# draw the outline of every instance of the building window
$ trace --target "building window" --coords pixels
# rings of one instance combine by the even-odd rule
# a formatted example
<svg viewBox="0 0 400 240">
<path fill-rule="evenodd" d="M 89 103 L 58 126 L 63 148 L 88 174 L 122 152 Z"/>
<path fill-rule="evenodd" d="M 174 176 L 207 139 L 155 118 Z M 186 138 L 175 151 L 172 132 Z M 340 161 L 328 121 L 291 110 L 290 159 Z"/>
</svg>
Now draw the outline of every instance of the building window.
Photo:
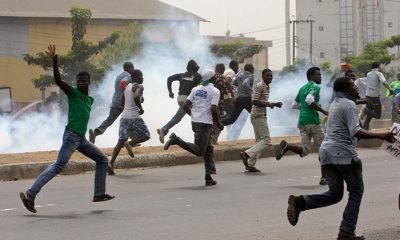
<svg viewBox="0 0 400 240">
<path fill-rule="evenodd" d="M 393 22 L 388 22 L 388 27 L 391 28 L 393 27 Z"/>
<path fill-rule="evenodd" d="M 319 31 L 324 31 L 324 27 L 323 26 L 319 26 Z"/>
<path fill-rule="evenodd" d="M 324 52 L 320 52 L 320 58 L 325 58 L 325 53 Z"/>
</svg>

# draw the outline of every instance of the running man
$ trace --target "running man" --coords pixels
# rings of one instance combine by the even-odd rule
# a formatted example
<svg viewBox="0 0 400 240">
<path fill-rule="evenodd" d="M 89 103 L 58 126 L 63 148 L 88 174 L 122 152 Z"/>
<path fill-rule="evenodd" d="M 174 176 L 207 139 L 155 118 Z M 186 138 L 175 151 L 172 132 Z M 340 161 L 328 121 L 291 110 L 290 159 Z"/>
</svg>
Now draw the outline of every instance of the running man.
<svg viewBox="0 0 400 240">
<path fill-rule="evenodd" d="M 344 191 L 344 181 L 349 194 L 348 201 L 343 216 L 337 240 L 361 240 L 366 239 L 361 235 L 356 235 L 355 231 L 359 213 L 364 187 L 362 172 L 362 163 L 356 151 L 357 139 L 381 139 L 392 143 L 396 141 L 391 132 L 374 133 L 366 131 L 361 128 L 355 102 L 359 97 L 356 86 L 350 78 L 343 77 L 336 80 L 334 84 L 335 97 L 330 108 L 329 112 L 326 136 L 320 148 L 321 165 L 325 166 L 328 179 L 329 190 L 323 193 L 311 195 L 289 196 L 288 203 L 287 216 L 291 225 L 295 226 L 298 222 L 299 214 L 303 211 L 330 206 L 341 201 Z"/>
<path fill-rule="evenodd" d="M 375 62 L 371 64 L 371 71 L 367 75 L 367 86 L 366 97 L 367 101 L 366 110 L 366 115 L 365 120 L 362 126 L 364 129 L 369 130 L 370 128 L 370 123 L 373 118 L 380 119 L 382 111 L 382 107 L 380 99 L 380 92 L 381 84 L 386 87 L 389 91 L 389 95 L 393 95 L 393 90 L 390 86 L 386 80 L 384 76 L 379 70 L 379 64 Z"/>
<path fill-rule="evenodd" d="M 194 133 L 194 144 L 186 142 L 173 133 L 169 136 L 169 140 L 164 144 L 164 150 L 166 150 L 172 145 L 177 145 L 189 152 L 197 156 L 204 158 L 205 168 L 205 185 L 208 186 L 216 185 L 217 183 L 211 176 L 211 174 L 216 174 L 215 164 L 213 158 L 213 150 L 214 148 L 211 144 L 211 130 L 214 123 L 222 132 L 223 126 L 219 120 L 218 111 L 218 104 L 220 96 L 220 92 L 213 84 L 215 80 L 214 75 L 216 74 L 211 70 L 207 70 L 202 73 L 203 80 L 200 86 L 194 87 L 183 106 L 183 108 L 192 119 L 192 129 Z"/>
<path fill-rule="evenodd" d="M 117 157 L 121 149 L 125 144 L 131 137 L 131 144 L 134 145 L 139 144 L 146 141 L 150 138 L 150 133 L 146 125 L 141 116 L 144 112 L 141 104 L 143 99 L 143 73 L 139 70 L 135 69 L 132 74 L 132 82 L 127 85 L 121 99 L 124 109 L 121 115 L 119 133 L 119 138 L 118 142 L 113 151 L 111 160 L 108 169 L 108 173 L 111 175 L 115 175 L 114 168 L 114 164 Z M 131 157 L 134 156 L 132 151 Z"/>
<path fill-rule="evenodd" d="M 312 67 L 307 70 L 307 76 L 308 82 L 300 88 L 293 104 L 293 109 L 300 109 L 298 125 L 301 137 L 301 146 L 289 144 L 284 140 L 281 142 L 275 154 L 276 159 L 280 160 L 287 151 L 289 150 L 303 157 L 307 156 L 311 148 L 311 140 L 313 139 L 315 144 L 320 147 L 324 138 L 324 133 L 320 122 L 319 111 L 325 115 L 328 115 L 328 112 L 320 106 L 319 102 L 320 98 L 320 93 L 321 75 L 319 67 Z M 322 166 L 321 169 L 321 174 L 320 185 L 326 185 L 327 183 L 326 175 Z"/>
<path fill-rule="evenodd" d="M 124 71 L 116 77 L 114 84 L 114 92 L 111 105 L 109 114 L 106 120 L 98 127 L 93 130 L 89 128 L 89 138 L 90 142 L 95 143 L 95 140 L 98 135 L 102 135 L 108 127 L 110 127 L 122 112 L 124 107 L 120 105 L 121 96 L 125 88 L 132 80 L 131 75 L 134 70 L 134 65 L 130 62 L 124 62 L 123 67 Z"/>
<path fill-rule="evenodd" d="M 172 85 L 173 81 L 179 81 L 178 103 L 179 107 L 176 113 L 172 118 L 166 125 L 161 128 L 157 129 L 157 134 L 158 132 L 160 142 L 164 144 L 164 139 L 167 134 L 172 127 L 179 123 L 186 114 L 182 107 L 185 102 L 187 97 L 190 93 L 193 88 L 199 84 L 201 80 L 201 76 L 198 72 L 199 68 L 198 64 L 193 60 L 190 60 L 187 65 L 187 72 L 183 73 L 176 74 L 169 77 L 167 81 L 167 86 L 169 93 L 169 98 L 174 98 L 174 94 L 172 90 Z"/>
<path fill-rule="evenodd" d="M 25 193 L 21 192 L 20 195 L 22 201 L 27 210 L 36 213 L 35 202 L 35 198 L 45 184 L 47 184 L 50 180 L 63 171 L 74 151 L 77 150 L 83 154 L 96 162 L 96 166 L 94 184 L 94 193 L 93 202 L 97 202 L 111 200 L 114 196 L 106 194 L 106 179 L 108 159 L 95 145 L 88 141 L 85 137 L 91 109 L 93 102 L 93 98 L 88 95 L 90 82 L 90 74 L 86 72 L 81 72 L 76 75 L 76 86 L 69 86 L 66 82 L 62 81 L 58 67 L 56 50 L 55 45 L 49 45 L 47 54 L 51 59 L 53 63 L 53 72 L 55 82 L 67 96 L 69 108 L 68 117 L 68 122 L 63 137 L 63 142 L 57 158 L 56 162 L 48 166 L 36 179 L 32 186 Z"/>
<path fill-rule="evenodd" d="M 260 172 L 260 170 L 255 167 L 255 165 L 262 151 L 267 148 L 270 148 L 271 144 L 271 140 L 269 130 L 267 119 L 267 114 L 266 107 L 272 108 L 276 107 L 281 108 L 283 102 L 268 102 L 269 98 L 270 86 L 269 86 L 273 79 L 273 72 L 269 69 L 264 69 L 262 72 L 262 81 L 256 85 L 253 91 L 252 100 L 252 104 L 253 104 L 250 116 L 251 122 L 252 123 L 256 140 L 257 143 L 249 149 L 240 153 L 244 165 L 246 170 L 250 172 Z"/>
</svg>

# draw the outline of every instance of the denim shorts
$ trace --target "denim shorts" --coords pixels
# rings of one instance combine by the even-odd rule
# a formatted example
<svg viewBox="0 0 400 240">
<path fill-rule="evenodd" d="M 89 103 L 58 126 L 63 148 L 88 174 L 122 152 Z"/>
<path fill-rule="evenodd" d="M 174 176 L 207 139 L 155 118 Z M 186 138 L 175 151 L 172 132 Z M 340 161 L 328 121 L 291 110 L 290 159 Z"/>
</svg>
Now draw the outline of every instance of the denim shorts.
<svg viewBox="0 0 400 240">
<path fill-rule="evenodd" d="M 120 140 L 135 139 L 139 137 L 144 136 L 150 137 L 150 133 L 145 123 L 142 118 L 138 118 L 132 119 L 121 118 L 120 120 L 119 137 Z"/>
</svg>

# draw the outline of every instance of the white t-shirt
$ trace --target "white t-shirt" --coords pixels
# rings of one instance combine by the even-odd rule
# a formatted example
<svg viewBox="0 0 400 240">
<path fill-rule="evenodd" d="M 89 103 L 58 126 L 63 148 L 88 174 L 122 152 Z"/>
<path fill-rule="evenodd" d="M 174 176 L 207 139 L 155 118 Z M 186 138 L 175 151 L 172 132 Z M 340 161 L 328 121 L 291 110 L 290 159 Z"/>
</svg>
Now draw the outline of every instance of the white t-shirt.
<svg viewBox="0 0 400 240">
<path fill-rule="evenodd" d="M 219 101 L 220 97 L 220 92 L 211 82 L 206 86 L 200 85 L 192 89 L 190 94 L 187 99 L 192 102 L 192 106 L 191 113 L 192 122 L 211 124 L 213 124 L 213 122 L 211 110 L 211 106 L 214 105 L 218 106 Z"/>
<path fill-rule="evenodd" d="M 372 69 L 367 75 L 367 85 L 366 96 L 373 97 L 379 97 L 380 95 L 380 87 L 382 82 L 382 84 L 386 83 L 388 85 L 384 76 L 379 70 L 378 68 L 374 68 L 376 69 Z"/>
<path fill-rule="evenodd" d="M 139 108 L 136 104 L 134 100 L 134 97 L 136 97 L 140 95 L 143 90 L 143 86 L 141 84 L 135 83 L 134 84 L 130 83 L 129 83 L 126 88 L 124 92 L 125 102 L 124 109 L 121 115 L 121 118 L 130 119 L 141 118 L 140 114 L 139 113 L 140 109 Z M 132 87 L 134 89 L 135 93 L 132 91 Z"/>
<path fill-rule="evenodd" d="M 366 77 L 362 77 L 364 78 L 360 78 L 355 81 L 355 85 L 357 86 L 359 94 L 361 98 L 365 98 L 367 89 L 367 81 L 368 81 Z"/>
</svg>

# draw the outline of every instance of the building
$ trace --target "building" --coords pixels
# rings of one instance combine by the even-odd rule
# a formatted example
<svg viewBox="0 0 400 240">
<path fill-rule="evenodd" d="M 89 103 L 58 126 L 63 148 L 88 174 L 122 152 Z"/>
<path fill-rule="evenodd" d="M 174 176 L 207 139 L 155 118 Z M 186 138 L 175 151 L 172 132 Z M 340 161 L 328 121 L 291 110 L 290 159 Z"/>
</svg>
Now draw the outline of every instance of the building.
<svg viewBox="0 0 400 240">
<path fill-rule="evenodd" d="M 312 63 L 318 64 L 325 61 L 329 61 L 338 66 L 344 56 L 353 55 L 359 55 L 366 44 L 380 40 L 389 38 L 400 33 L 400 2 L 388 0 L 298 0 L 296 3 L 296 20 L 313 20 L 312 39 Z M 310 54 L 310 23 L 303 22 L 296 24 L 296 33 L 297 57 L 309 60 Z"/>
<path fill-rule="evenodd" d="M 23 53 L 36 54 L 45 50 L 48 44 L 56 43 L 58 52 L 65 53 L 71 48 L 71 26 L 69 9 L 76 4 L 91 9 L 92 15 L 92 20 L 88 26 L 85 40 L 97 42 L 110 35 L 113 31 L 122 29 L 132 22 L 137 21 L 148 28 L 152 28 L 159 32 L 163 38 L 168 38 L 168 27 L 172 23 L 191 23 L 193 34 L 199 35 L 199 22 L 206 20 L 191 13 L 156 0 L 116 0 L 112 1 L 104 0 L 61 0 L 57 1 L 45 0 L 2 0 L 0 11 L 0 72 L 0 87 L 10 87 L 13 103 L 16 108 L 41 99 L 41 92 L 33 86 L 32 79 L 44 73 L 43 69 L 27 65 L 23 60 Z"/>
</svg>

